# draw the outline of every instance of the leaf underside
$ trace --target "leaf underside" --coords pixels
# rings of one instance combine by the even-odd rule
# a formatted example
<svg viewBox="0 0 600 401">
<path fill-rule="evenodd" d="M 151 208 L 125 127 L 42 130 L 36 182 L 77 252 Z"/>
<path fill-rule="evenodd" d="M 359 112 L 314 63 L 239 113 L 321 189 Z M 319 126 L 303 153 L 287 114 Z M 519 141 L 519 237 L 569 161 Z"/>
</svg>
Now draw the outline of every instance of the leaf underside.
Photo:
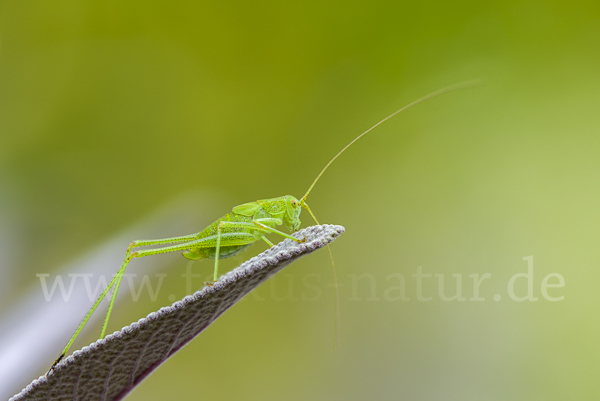
<svg viewBox="0 0 600 401">
<path fill-rule="evenodd" d="M 37 400 L 57 401 L 62 400 L 119 400 L 123 398 L 152 372 L 210 325 L 224 312 L 270 277 L 301 257 L 327 245 L 344 232 L 344 227 L 333 225 L 321 225 L 306 228 L 293 235 L 298 238 L 306 238 L 306 242 L 300 243 L 287 239 L 269 249 L 221 277 L 213 286 L 203 288 L 168 307 L 163 308 L 124 328 L 75 352 L 60 363 L 53 372 L 36 380 L 8 401 Z"/>
</svg>

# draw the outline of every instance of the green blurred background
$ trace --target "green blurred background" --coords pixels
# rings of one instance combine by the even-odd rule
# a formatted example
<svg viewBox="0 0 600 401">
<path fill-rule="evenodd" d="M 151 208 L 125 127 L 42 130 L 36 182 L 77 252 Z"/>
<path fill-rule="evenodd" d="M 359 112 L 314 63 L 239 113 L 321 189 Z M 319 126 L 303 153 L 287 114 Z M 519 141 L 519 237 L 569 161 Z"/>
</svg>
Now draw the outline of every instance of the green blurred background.
<svg viewBox="0 0 600 401">
<path fill-rule="evenodd" d="M 330 261 L 326 252 L 316 253 L 291 266 L 227 313 L 135 390 L 129 400 L 192 399 L 258 399 L 263 400 L 348 399 L 541 400 L 596 399 L 600 394 L 598 382 L 599 228 L 600 4 L 594 1 L 412 2 L 147 2 L 9 1 L 0 2 L 0 237 L 2 241 L 2 310 L 40 282 L 35 273 L 59 271 L 60 267 L 152 213 L 170 200 L 196 190 L 225 200 L 205 218 L 213 221 L 239 203 L 287 194 L 300 197 L 325 163 L 354 136 L 403 105 L 442 86 L 481 77 L 485 85 L 435 99 L 404 113 L 362 139 L 331 167 L 313 191 L 308 202 L 321 222 L 345 225 L 347 232 L 332 245 L 340 285 L 341 343 L 333 350 L 334 302 Z M 169 303 L 168 294 L 184 297 L 185 258 L 173 254 L 163 258 L 167 277 L 156 302 L 121 302 L 113 316 L 111 331 Z M 523 257 L 534 256 L 533 290 L 538 301 L 515 302 L 507 294 L 509 278 L 528 269 Z M 461 274 L 464 302 L 441 300 L 436 277 L 424 280 L 423 292 L 433 300 L 419 302 L 414 275 L 420 265 L 425 274 L 444 274 L 448 297 L 456 292 L 453 275 Z M 550 302 L 541 295 L 542 278 L 552 273 L 563 275 L 566 286 L 547 290 L 562 301 Z M 405 276 L 407 301 L 391 300 L 398 274 Z M 479 293 L 486 301 L 474 301 L 471 275 L 488 273 Z M 260 243 L 227 263 L 229 269 L 266 248 Z M 517 280 L 515 293 L 526 293 L 525 280 Z M 96 329 L 80 342 L 79 347 L 95 339 Z M 213 265 L 206 263 L 201 268 L 209 276 Z M 144 260 L 130 269 L 142 273 Z M 52 362 L 43 360 L 39 374 Z M 313 223 L 303 214 L 303 227 Z M 189 234 L 165 231 L 164 236 Z"/>
</svg>

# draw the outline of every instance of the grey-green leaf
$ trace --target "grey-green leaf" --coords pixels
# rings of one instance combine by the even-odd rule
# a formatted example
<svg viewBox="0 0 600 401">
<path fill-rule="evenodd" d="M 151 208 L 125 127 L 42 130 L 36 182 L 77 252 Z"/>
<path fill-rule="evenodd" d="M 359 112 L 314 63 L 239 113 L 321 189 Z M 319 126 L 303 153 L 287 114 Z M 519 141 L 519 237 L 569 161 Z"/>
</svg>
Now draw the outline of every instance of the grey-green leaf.
<svg viewBox="0 0 600 401">
<path fill-rule="evenodd" d="M 220 278 L 216 283 L 155 312 L 123 329 L 76 352 L 61 362 L 52 373 L 35 380 L 9 401 L 36 400 L 56 401 L 61 400 L 118 400 L 123 398 L 153 371 L 217 319 L 220 315 L 267 279 L 291 263 L 303 256 L 327 245 L 344 232 L 344 227 L 333 225 L 311 226 L 294 234 L 298 238 L 306 238 L 307 242 L 299 243 L 287 239 L 248 261 Z"/>
</svg>

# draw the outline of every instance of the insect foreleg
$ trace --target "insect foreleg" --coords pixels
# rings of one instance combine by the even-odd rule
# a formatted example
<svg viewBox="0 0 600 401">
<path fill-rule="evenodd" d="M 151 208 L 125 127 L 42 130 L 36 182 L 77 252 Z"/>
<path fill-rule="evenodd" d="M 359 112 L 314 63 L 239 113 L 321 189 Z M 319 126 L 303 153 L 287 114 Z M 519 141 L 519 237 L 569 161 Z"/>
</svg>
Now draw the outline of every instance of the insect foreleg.
<svg viewBox="0 0 600 401">
<path fill-rule="evenodd" d="M 251 222 L 239 222 L 221 221 L 218 227 L 218 231 L 222 228 L 228 227 L 235 228 L 244 228 L 250 231 L 256 231 L 268 233 L 275 233 L 299 243 L 304 242 L 304 240 L 298 239 L 290 235 L 280 231 L 263 223 L 271 223 L 275 224 L 280 225 L 282 224 L 282 220 L 278 218 L 262 218 L 260 219 L 256 219 Z"/>
<path fill-rule="evenodd" d="M 218 277 L 218 268 L 220 253 L 221 239 L 225 234 L 221 231 L 226 228 L 235 228 L 245 230 L 233 233 L 226 233 L 229 235 L 247 235 L 252 237 L 252 241 L 246 243 L 251 243 L 261 238 L 267 242 L 270 246 L 274 245 L 269 241 L 263 235 L 259 237 L 255 235 L 256 232 L 267 233 L 276 233 L 300 243 L 301 241 L 289 235 L 272 228 L 262 223 L 269 223 L 277 225 L 281 225 L 283 223 L 281 219 L 277 218 L 259 218 L 261 219 L 256 219 L 251 222 L 220 221 L 217 227 L 217 234 L 215 256 L 214 281 L 217 281 Z M 228 243 L 224 243 L 223 246 L 234 245 L 239 245 L 239 243 L 233 244 L 229 240 Z"/>
<path fill-rule="evenodd" d="M 221 221 L 217 228 L 217 234 L 215 258 L 214 281 L 217 281 L 218 275 L 218 267 L 221 243 L 221 237 L 223 236 L 222 229 L 227 228 L 225 227 L 231 228 L 246 229 L 246 235 L 252 235 L 254 239 L 252 242 L 260 238 L 255 238 L 253 232 L 271 233 L 275 233 L 297 242 L 304 242 L 304 240 L 300 240 L 264 224 L 265 223 L 269 223 L 277 225 L 281 225 L 283 223 L 281 219 L 277 218 L 261 218 L 259 219 L 255 219 L 251 222 L 243 222 Z M 261 237 L 269 246 L 274 246 L 263 234 Z M 244 234 L 243 232 L 238 232 L 239 235 Z M 223 244 L 227 246 L 231 244 Z"/>
<path fill-rule="evenodd" d="M 284 237 L 292 240 L 299 243 L 305 242 L 305 240 L 303 239 L 298 239 L 290 235 L 268 226 L 262 223 L 264 221 L 269 220 L 273 220 L 271 219 L 258 219 L 253 221 L 252 225 L 253 224 L 261 228 L 265 231 L 278 234 Z"/>
</svg>

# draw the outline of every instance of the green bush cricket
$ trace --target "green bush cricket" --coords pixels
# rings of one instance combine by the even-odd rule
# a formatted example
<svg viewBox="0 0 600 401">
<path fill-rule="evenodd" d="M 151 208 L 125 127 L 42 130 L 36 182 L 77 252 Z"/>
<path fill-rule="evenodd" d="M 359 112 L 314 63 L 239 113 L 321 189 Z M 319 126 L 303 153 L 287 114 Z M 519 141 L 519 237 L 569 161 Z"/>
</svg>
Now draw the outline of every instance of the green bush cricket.
<svg viewBox="0 0 600 401">
<path fill-rule="evenodd" d="M 275 228 L 284 224 L 291 233 L 299 230 L 301 223 L 299 218 L 302 208 L 306 209 L 318 225 L 319 223 L 306 202 L 308 195 L 326 170 L 344 151 L 362 137 L 381 124 L 405 110 L 422 102 L 453 91 L 477 85 L 477 82 L 467 82 L 447 87 L 431 93 L 406 105 L 383 119 L 356 137 L 336 154 L 323 168 L 300 200 L 290 195 L 250 202 L 233 207 L 231 212 L 220 218 L 200 232 L 183 236 L 150 240 L 136 240 L 129 245 L 121 267 L 88 312 L 67 344 L 48 372 L 49 374 L 64 357 L 96 309 L 112 288 L 114 288 L 102 328 L 100 338 L 104 338 L 108 323 L 126 267 L 132 259 L 147 256 L 178 251 L 184 251 L 182 255 L 191 260 L 214 259 L 214 280 L 218 280 L 218 268 L 219 260 L 231 257 L 241 252 L 255 242 L 261 240 L 265 241 L 270 247 L 274 245 L 264 236 L 273 233 L 297 242 L 304 242 L 304 239 L 298 239 Z M 335 267 L 331 257 L 334 276 L 334 285 L 336 296 L 336 332 L 339 299 Z M 133 251 L 136 247 L 174 244 L 160 248 L 145 249 Z"/>
</svg>

